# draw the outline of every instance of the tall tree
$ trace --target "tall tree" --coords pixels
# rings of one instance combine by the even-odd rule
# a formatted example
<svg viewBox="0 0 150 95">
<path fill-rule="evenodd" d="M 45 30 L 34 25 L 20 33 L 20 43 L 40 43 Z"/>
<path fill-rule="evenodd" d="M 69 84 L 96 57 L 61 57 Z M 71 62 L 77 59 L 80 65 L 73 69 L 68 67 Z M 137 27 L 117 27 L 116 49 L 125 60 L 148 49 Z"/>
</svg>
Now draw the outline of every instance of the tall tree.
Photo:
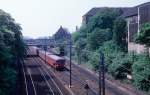
<svg viewBox="0 0 150 95">
<path fill-rule="evenodd" d="M 21 31 L 21 29 L 20 25 L 16 23 L 14 19 L 7 13 L 2 10 L 0 10 L 0 95 L 8 95 L 12 94 L 12 91 L 15 85 L 16 79 L 16 72 L 12 66 L 15 62 L 16 60 L 16 58 L 18 58 L 22 59 L 25 52 L 25 46 L 23 42 Z"/>
<path fill-rule="evenodd" d="M 120 46 L 123 50 L 127 50 L 127 46 L 126 37 L 127 31 L 126 33 L 127 29 L 126 31 L 127 26 L 126 28 L 126 21 L 122 18 L 121 17 L 117 18 L 114 22 L 113 31 L 113 38 L 117 45 Z"/>
<path fill-rule="evenodd" d="M 111 38 L 111 33 L 110 29 L 101 29 L 97 28 L 93 31 L 92 32 L 89 36 L 88 41 L 88 43 L 89 45 L 92 50 L 98 49 L 101 45 L 103 45 L 104 42 L 110 40 Z"/>
<path fill-rule="evenodd" d="M 114 9 L 108 8 L 105 9 L 101 12 L 97 13 L 97 14 L 90 18 L 90 20 L 87 25 L 88 31 L 88 32 L 92 32 L 95 28 L 99 28 L 104 29 L 110 28 L 112 31 L 113 27 L 113 23 L 115 19 L 119 16 L 120 16 L 120 12 Z"/>
</svg>

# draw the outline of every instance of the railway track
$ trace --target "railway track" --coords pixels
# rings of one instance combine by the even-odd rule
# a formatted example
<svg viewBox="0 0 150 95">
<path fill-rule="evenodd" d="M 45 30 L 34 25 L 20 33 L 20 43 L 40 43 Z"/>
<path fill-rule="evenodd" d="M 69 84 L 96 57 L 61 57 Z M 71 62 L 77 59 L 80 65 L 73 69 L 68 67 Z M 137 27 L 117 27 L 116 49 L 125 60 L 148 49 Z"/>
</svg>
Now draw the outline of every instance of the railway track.
<svg viewBox="0 0 150 95">
<path fill-rule="evenodd" d="M 71 71 L 73 72 L 72 75 L 72 81 L 78 81 L 76 82 L 80 83 L 81 88 L 85 88 L 84 87 L 87 83 L 89 85 L 86 80 L 87 79 L 82 79 L 78 77 L 83 77 L 78 75 L 79 74 L 75 74 L 76 72 Z M 89 91 L 88 92 L 89 95 L 98 95 L 98 94 L 94 89 L 90 87 Z M 63 75 L 69 77 L 70 75 L 71 74 L 67 71 L 68 72 L 64 72 Z"/>
<path fill-rule="evenodd" d="M 66 64 L 66 68 L 62 71 L 54 71 L 56 70 L 44 62 L 41 58 L 37 57 L 39 58 L 33 58 L 32 62 L 35 66 L 36 65 L 40 66 L 40 68 L 38 68 L 39 73 L 41 73 L 43 78 L 42 80 L 45 80 L 45 82 L 49 88 L 49 89 L 52 93 L 52 91 L 56 94 L 51 93 L 50 95 L 70 95 L 65 90 L 64 86 L 69 86 L 69 79 L 70 75 L 69 70 L 69 64 L 67 60 Z M 86 70 L 78 66 L 79 65 L 72 64 L 72 81 L 73 87 L 71 89 L 75 94 L 80 95 L 86 95 L 86 90 L 84 88 L 85 84 L 88 84 L 90 88 L 88 91 L 88 95 L 98 95 L 99 88 L 98 87 L 98 81 L 99 81 L 97 76 L 90 73 Z M 121 90 L 123 89 L 118 89 L 118 87 L 114 86 L 110 83 L 106 81 L 106 95 L 137 95 L 135 94 L 131 94 L 126 91 Z M 64 83 L 60 85 L 55 77 L 58 77 L 60 81 Z M 32 83 L 31 81 L 33 92 L 34 90 L 34 86 L 33 86 L 34 84 L 36 89 L 36 86 L 34 82 Z M 29 79 L 34 81 L 34 77 L 32 80 L 32 77 L 28 77 L 31 78 Z M 35 93 L 35 91 L 33 95 L 37 95 Z M 31 71 L 29 70 L 28 70 L 29 72 Z M 34 72 L 33 70 L 32 72 Z M 42 93 L 41 95 L 43 95 Z M 28 89 L 28 86 L 27 87 Z"/>
<path fill-rule="evenodd" d="M 53 94 L 56 95 L 67 95 L 62 93 L 64 92 L 62 92 L 60 87 L 58 87 L 58 85 L 53 78 L 54 78 L 54 75 L 50 74 L 53 72 L 49 73 L 51 71 L 47 71 L 47 69 L 42 65 L 46 63 L 41 62 L 43 61 L 41 59 L 40 62 L 38 57 L 36 60 L 35 58 L 36 63 L 41 66 L 41 67 L 40 71 L 44 74 L 43 75 L 45 74 L 46 76 L 44 77 L 49 76 L 49 82 L 48 80 L 49 85 L 51 85 L 53 89 L 56 93 Z M 42 64 L 41 65 L 41 63 L 42 63 Z"/>
<path fill-rule="evenodd" d="M 87 71 L 79 67 L 73 63 L 72 66 L 72 71 L 76 77 L 80 79 L 82 81 L 88 81 L 89 86 L 95 93 L 96 91 L 96 95 L 98 95 L 99 87 L 98 86 L 99 82 L 98 77 L 95 76 L 91 74 Z M 120 91 L 114 87 L 113 87 L 109 84 L 106 82 L 105 81 L 106 85 L 106 95 L 129 95 L 125 93 L 122 93 L 122 91 Z M 68 64 L 67 67 L 68 68 L 69 68 Z"/>
<path fill-rule="evenodd" d="M 65 85 L 63 84 L 59 84 L 61 80 L 59 78 L 55 78 L 58 76 L 55 74 L 57 71 L 55 69 L 50 66 L 48 65 L 50 64 L 45 64 L 45 61 L 44 61 L 40 58 L 37 59 L 41 61 L 42 62 L 37 64 L 40 64 L 42 67 L 44 72 L 48 74 L 49 77 L 50 75 L 51 79 L 51 80 L 54 84 L 61 94 L 62 95 L 69 95 L 71 94 L 67 91 L 66 90 L 65 86 L 64 88 Z M 61 87 L 61 88 L 60 89 L 60 87 Z"/>
<path fill-rule="evenodd" d="M 27 69 L 26 69 L 24 64 L 26 63 L 24 61 L 22 64 L 21 62 L 23 74 L 24 76 L 24 78 L 25 90 L 26 88 L 25 92 L 26 94 L 24 95 L 36 95 L 36 92 L 34 86 L 32 78 L 31 80 L 31 75 L 29 74 L 27 74 Z"/>
<path fill-rule="evenodd" d="M 96 92 L 97 92 L 97 95 L 98 95 L 99 87 L 98 88 L 99 81 L 98 77 L 95 75 L 94 75 L 86 70 L 77 65 L 78 64 L 72 63 L 72 71 L 74 75 L 75 73 L 76 78 L 78 78 L 82 81 L 83 81 L 87 80 L 89 83 L 90 88 Z M 105 84 L 106 90 L 105 88 L 106 95 L 140 95 L 142 94 L 138 94 L 138 93 L 126 90 L 120 87 L 115 86 L 117 85 L 112 85 L 109 81 L 105 80 Z M 69 68 L 69 62 L 66 67 Z"/>
<path fill-rule="evenodd" d="M 68 70 L 64 69 L 66 70 L 60 71 L 55 71 L 54 68 L 53 68 L 47 64 L 46 65 L 43 61 L 42 65 L 43 63 L 44 65 L 43 66 L 48 69 L 45 71 L 49 71 L 54 73 L 56 77 L 57 76 L 59 75 L 63 76 L 63 79 L 61 80 L 65 81 L 65 85 L 69 85 L 69 78 L 70 74 Z M 72 80 L 73 84 L 79 87 L 79 89 L 84 89 L 82 90 L 84 91 L 79 93 L 82 95 L 87 92 L 85 90 L 84 87 L 86 83 L 87 85 L 86 81 L 84 81 L 79 78 L 77 78 L 79 77 L 75 75 L 77 74 L 72 74 Z M 89 89 L 88 94 L 91 95 L 97 95 L 97 94 L 93 89 Z M 39 58 L 39 60 L 43 60 L 41 59 Z"/>
<path fill-rule="evenodd" d="M 58 84 L 59 82 L 56 83 L 54 79 L 53 80 L 54 76 L 50 74 L 53 72 L 46 71 L 48 70 L 43 66 L 41 66 L 45 63 L 43 61 L 36 57 L 31 57 L 33 58 L 27 58 L 24 62 L 24 64 L 22 63 L 23 72 L 24 76 L 26 91 L 25 93 L 27 93 L 24 95 L 70 95 L 68 91 L 65 90 L 67 89 L 63 89 L 63 92 L 62 89 L 64 87 L 60 86 L 57 86 L 60 84 Z"/>
</svg>

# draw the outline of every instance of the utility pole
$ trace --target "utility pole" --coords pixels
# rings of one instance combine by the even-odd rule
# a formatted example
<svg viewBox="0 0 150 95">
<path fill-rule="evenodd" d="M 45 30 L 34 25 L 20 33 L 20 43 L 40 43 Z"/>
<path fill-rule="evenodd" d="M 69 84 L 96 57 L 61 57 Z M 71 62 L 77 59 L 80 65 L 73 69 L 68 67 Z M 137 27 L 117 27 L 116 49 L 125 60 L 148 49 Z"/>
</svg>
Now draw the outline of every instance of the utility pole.
<svg viewBox="0 0 150 95">
<path fill-rule="evenodd" d="M 105 72 L 104 59 L 104 55 L 101 51 L 100 53 L 100 57 L 99 70 L 99 95 L 105 95 Z"/>
<path fill-rule="evenodd" d="M 45 52 L 45 65 L 46 63 L 46 37 L 45 40 L 45 44 L 44 48 Z"/>
<path fill-rule="evenodd" d="M 101 54 L 100 52 L 100 57 L 99 70 L 99 95 L 101 95 Z"/>
<path fill-rule="evenodd" d="M 71 67 L 72 63 L 72 46 L 71 35 L 70 37 L 70 45 L 69 43 L 70 47 L 70 81 L 69 86 L 71 89 L 72 83 L 72 78 L 71 80 L 72 74 L 72 65 Z"/>
</svg>

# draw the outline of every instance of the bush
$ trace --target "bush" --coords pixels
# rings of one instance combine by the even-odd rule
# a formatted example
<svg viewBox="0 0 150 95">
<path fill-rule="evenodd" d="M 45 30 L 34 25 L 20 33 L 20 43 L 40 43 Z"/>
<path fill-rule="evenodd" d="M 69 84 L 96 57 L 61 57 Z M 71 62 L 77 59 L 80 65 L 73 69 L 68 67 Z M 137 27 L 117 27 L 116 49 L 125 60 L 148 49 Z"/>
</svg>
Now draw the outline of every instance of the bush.
<svg viewBox="0 0 150 95">
<path fill-rule="evenodd" d="M 142 90 L 149 91 L 150 91 L 150 60 L 148 56 L 144 55 L 140 55 L 139 57 L 138 55 L 138 60 L 134 63 L 132 67 L 133 71 L 132 73 L 134 81 L 133 82 L 134 85 L 138 88 Z"/>
<path fill-rule="evenodd" d="M 15 86 L 14 87 L 16 80 L 16 72 L 12 69 L 9 67 L 0 67 L 0 95 L 10 95 L 12 91 L 13 91 Z"/>
<path fill-rule="evenodd" d="M 116 79 L 122 79 L 126 78 L 126 75 L 130 73 L 131 73 L 132 60 L 131 60 L 130 56 L 127 55 L 122 52 L 118 52 L 118 54 L 116 54 L 116 58 L 113 59 L 112 64 L 111 63 L 108 67 L 108 72 Z"/>
<path fill-rule="evenodd" d="M 93 70 L 96 71 L 99 69 L 99 53 L 97 52 L 93 52 L 91 56 L 90 57 L 89 63 L 92 64 Z"/>
<path fill-rule="evenodd" d="M 113 42 L 115 41 L 110 40 L 112 41 L 108 41 L 103 44 L 103 46 L 101 46 L 99 50 L 103 52 L 105 56 L 105 61 L 106 71 L 108 67 L 112 62 L 113 60 L 116 56 L 120 50 L 120 48 Z"/>
</svg>

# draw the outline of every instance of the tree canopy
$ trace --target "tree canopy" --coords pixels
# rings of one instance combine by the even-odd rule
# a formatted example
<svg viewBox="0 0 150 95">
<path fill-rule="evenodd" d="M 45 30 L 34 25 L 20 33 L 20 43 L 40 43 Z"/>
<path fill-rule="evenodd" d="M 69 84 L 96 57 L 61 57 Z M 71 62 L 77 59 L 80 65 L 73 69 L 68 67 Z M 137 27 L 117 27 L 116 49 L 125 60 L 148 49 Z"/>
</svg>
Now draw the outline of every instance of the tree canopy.
<svg viewBox="0 0 150 95">
<path fill-rule="evenodd" d="M 150 23 L 146 23 L 142 25 L 141 25 L 139 34 L 137 34 L 136 42 L 142 44 L 147 45 L 145 46 L 150 46 Z"/>
<path fill-rule="evenodd" d="M 105 68 L 107 73 L 113 77 L 113 78 L 127 81 L 134 84 L 136 87 L 146 91 L 150 91 L 150 84 L 149 86 L 150 77 L 149 70 L 150 72 L 149 65 L 149 60 L 148 56 L 147 58 L 140 59 L 136 53 L 127 53 L 127 40 L 126 42 L 127 34 L 127 28 L 125 19 L 120 16 L 122 12 L 111 9 L 107 9 L 102 12 L 100 12 L 90 18 L 89 22 L 83 26 L 81 26 L 80 30 L 72 34 L 73 38 L 74 46 L 78 48 L 79 49 L 73 51 L 73 57 L 75 60 L 78 59 L 77 63 L 82 63 L 86 64 L 87 67 L 97 71 L 99 70 L 99 61 L 100 63 L 99 56 L 99 51 L 103 51 L 105 58 Z M 150 46 L 150 23 L 146 23 L 141 26 L 140 32 L 136 40 L 138 43 L 143 44 L 147 46 Z M 131 75 L 133 76 L 133 80 L 132 81 L 128 80 L 127 79 L 127 75 Z"/>
<path fill-rule="evenodd" d="M 126 48 L 127 47 L 126 40 L 126 21 L 122 18 L 120 17 L 121 13 L 119 10 L 111 9 L 106 9 L 101 12 L 98 13 L 92 17 L 90 17 L 90 19 L 88 23 L 86 25 L 82 26 L 81 26 L 80 30 L 73 34 L 74 41 L 77 42 L 78 42 L 80 38 L 85 39 L 86 42 L 84 42 L 86 47 L 93 50 L 97 49 L 101 46 L 102 46 L 104 42 L 111 40 L 115 40 L 113 41 L 119 46 L 123 48 Z M 124 50 L 126 49 L 122 49 Z"/>
<path fill-rule="evenodd" d="M 123 18 L 119 17 L 114 21 L 113 32 L 113 38 L 116 44 L 122 48 L 123 50 L 127 50 L 127 46 L 126 39 L 127 34 L 126 30 L 127 32 L 126 22 Z"/>
<path fill-rule="evenodd" d="M 25 52 L 25 45 L 22 38 L 22 34 L 21 31 L 22 29 L 18 23 L 16 23 L 14 19 L 7 13 L 2 10 L 0 10 L 0 95 L 10 95 L 12 92 L 15 85 L 16 79 L 16 72 L 12 66 L 14 66 L 17 59 L 23 59 Z"/>
</svg>

